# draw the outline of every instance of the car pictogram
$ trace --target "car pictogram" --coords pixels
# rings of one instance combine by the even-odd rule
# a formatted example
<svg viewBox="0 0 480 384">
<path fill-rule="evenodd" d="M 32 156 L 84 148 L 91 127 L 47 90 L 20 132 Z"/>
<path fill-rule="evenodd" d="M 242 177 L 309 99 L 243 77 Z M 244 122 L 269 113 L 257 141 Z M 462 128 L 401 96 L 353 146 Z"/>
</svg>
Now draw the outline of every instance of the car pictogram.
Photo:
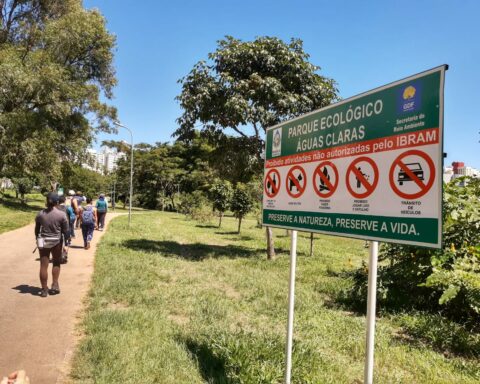
<svg viewBox="0 0 480 384">
<path fill-rule="evenodd" d="M 416 162 L 417 163 L 406 163 L 405 166 L 416 176 L 418 180 L 424 180 L 424 173 L 420 163 Z M 397 180 L 400 186 L 402 186 L 404 182 L 409 181 L 413 181 L 413 180 L 402 167 L 398 172 L 398 176 Z"/>
</svg>

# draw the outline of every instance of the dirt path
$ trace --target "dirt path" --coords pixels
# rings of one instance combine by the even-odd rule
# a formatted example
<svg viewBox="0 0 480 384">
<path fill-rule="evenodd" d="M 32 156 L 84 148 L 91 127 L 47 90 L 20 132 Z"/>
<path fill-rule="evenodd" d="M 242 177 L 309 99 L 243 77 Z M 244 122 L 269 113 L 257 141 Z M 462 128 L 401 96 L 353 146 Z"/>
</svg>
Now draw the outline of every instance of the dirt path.
<svg viewBox="0 0 480 384">
<path fill-rule="evenodd" d="M 0 378 L 17 369 L 25 369 L 30 377 L 32 384 L 53 384 L 62 382 L 68 369 L 68 363 L 75 345 L 74 327 L 82 306 L 82 301 L 88 290 L 91 275 L 93 271 L 94 255 L 98 241 L 105 232 L 95 231 L 90 250 L 84 250 L 81 230 L 76 230 L 76 235 L 69 253 L 69 262 L 62 267 L 59 281 L 61 294 L 44 298 L 38 296 L 40 284 L 38 275 L 39 271 L 38 251 L 32 254 L 35 245 L 34 224 L 0 235 Z M 106 226 L 110 220 L 119 214 L 108 214 Z M 48 285 L 51 285 L 51 267 L 50 265 Z"/>
</svg>

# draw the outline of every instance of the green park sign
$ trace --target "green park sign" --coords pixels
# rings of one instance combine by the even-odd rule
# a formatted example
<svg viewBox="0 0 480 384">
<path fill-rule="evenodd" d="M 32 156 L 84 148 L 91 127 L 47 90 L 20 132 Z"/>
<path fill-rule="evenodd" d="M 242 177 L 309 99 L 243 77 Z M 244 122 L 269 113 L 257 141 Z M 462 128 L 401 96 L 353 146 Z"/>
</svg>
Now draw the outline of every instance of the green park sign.
<svg viewBox="0 0 480 384">
<path fill-rule="evenodd" d="M 372 240 L 415 245 L 434 248 L 441 248 L 442 221 L 443 125 L 443 91 L 446 66 L 441 66 L 342 101 L 267 129 L 264 177 L 263 208 L 263 225 L 268 226 L 322 233 Z"/>
</svg>

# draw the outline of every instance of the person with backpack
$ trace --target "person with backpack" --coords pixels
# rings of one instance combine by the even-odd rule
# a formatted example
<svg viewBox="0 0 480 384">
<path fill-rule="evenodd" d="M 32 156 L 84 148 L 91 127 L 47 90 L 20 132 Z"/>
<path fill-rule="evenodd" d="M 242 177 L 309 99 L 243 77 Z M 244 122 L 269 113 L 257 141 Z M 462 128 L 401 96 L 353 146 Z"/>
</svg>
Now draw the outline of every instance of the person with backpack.
<svg viewBox="0 0 480 384">
<path fill-rule="evenodd" d="M 81 216 L 81 225 L 84 242 L 84 248 L 89 250 L 90 246 L 90 242 L 92 241 L 95 224 L 97 220 L 96 215 L 96 211 L 92 204 L 92 200 L 89 196 L 86 201 L 87 205 L 83 208 Z"/>
<path fill-rule="evenodd" d="M 40 274 L 41 290 L 40 297 L 46 297 L 50 294 L 60 294 L 59 281 L 60 269 L 62 258 L 62 235 L 69 240 L 68 222 L 65 214 L 61 211 L 55 208 L 57 206 L 59 198 L 56 193 L 51 192 L 47 194 L 46 205 L 47 207 L 38 213 L 35 220 L 35 236 L 40 255 Z M 48 288 L 48 270 L 50 258 L 51 253 L 53 264 L 52 273 L 52 283 L 50 291 Z"/>
<path fill-rule="evenodd" d="M 104 194 L 100 194 L 99 198 L 96 203 L 97 221 L 97 229 L 101 231 L 103 231 L 103 230 L 105 226 L 105 219 L 108 208 L 108 205 Z"/>
</svg>

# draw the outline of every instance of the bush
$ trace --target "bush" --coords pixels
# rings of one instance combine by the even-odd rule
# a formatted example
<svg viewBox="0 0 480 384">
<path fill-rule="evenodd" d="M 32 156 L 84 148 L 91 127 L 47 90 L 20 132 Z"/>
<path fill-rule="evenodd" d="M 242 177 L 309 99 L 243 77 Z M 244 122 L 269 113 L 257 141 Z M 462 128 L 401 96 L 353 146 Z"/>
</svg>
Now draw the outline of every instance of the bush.
<svg viewBox="0 0 480 384">
<path fill-rule="evenodd" d="M 217 180 L 210 189 L 209 194 L 210 200 L 213 205 L 213 209 L 219 212 L 219 229 L 221 226 L 222 218 L 225 212 L 229 207 L 231 202 L 233 191 L 231 185 L 228 181 Z"/>
<path fill-rule="evenodd" d="M 27 177 L 20 177 L 18 178 L 12 178 L 12 181 L 15 186 L 15 188 L 17 192 L 21 197 L 22 202 L 25 202 L 25 195 L 31 192 L 35 184 L 35 180 L 33 178 Z"/>
<path fill-rule="evenodd" d="M 250 186 L 240 183 L 238 183 L 233 193 L 231 201 L 231 210 L 234 214 L 235 217 L 239 219 L 238 230 L 239 234 L 241 229 L 241 224 L 243 217 L 251 211 L 253 207 L 254 202 L 251 191 L 248 187 Z"/>
<path fill-rule="evenodd" d="M 444 244 L 441 250 L 386 244 L 382 244 L 379 260 L 383 263 L 378 272 L 378 288 L 379 304 L 393 309 L 426 309 L 437 311 L 455 320 L 464 322 L 476 329 L 480 328 L 480 179 L 459 178 L 446 185 L 443 208 L 444 220 L 443 234 Z M 367 281 L 366 265 L 355 273 L 353 287 L 348 293 L 351 299 L 364 305 L 366 299 Z"/>
<path fill-rule="evenodd" d="M 401 327 L 417 340 L 421 341 L 428 340 L 434 347 L 444 351 L 448 351 L 452 353 L 476 358 L 480 357 L 480 334 L 471 332 L 464 326 L 450 320 L 438 314 L 422 313 L 416 312 L 412 314 L 402 314 L 395 319 Z"/>
<path fill-rule="evenodd" d="M 213 219 L 213 213 L 212 208 L 209 204 L 207 197 L 200 191 L 195 191 L 190 194 L 185 194 L 181 195 L 180 199 L 180 203 L 178 207 L 180 213 L 182 213 L 189 217 L 202 223 L 209 222 Z"/>
</svg>

